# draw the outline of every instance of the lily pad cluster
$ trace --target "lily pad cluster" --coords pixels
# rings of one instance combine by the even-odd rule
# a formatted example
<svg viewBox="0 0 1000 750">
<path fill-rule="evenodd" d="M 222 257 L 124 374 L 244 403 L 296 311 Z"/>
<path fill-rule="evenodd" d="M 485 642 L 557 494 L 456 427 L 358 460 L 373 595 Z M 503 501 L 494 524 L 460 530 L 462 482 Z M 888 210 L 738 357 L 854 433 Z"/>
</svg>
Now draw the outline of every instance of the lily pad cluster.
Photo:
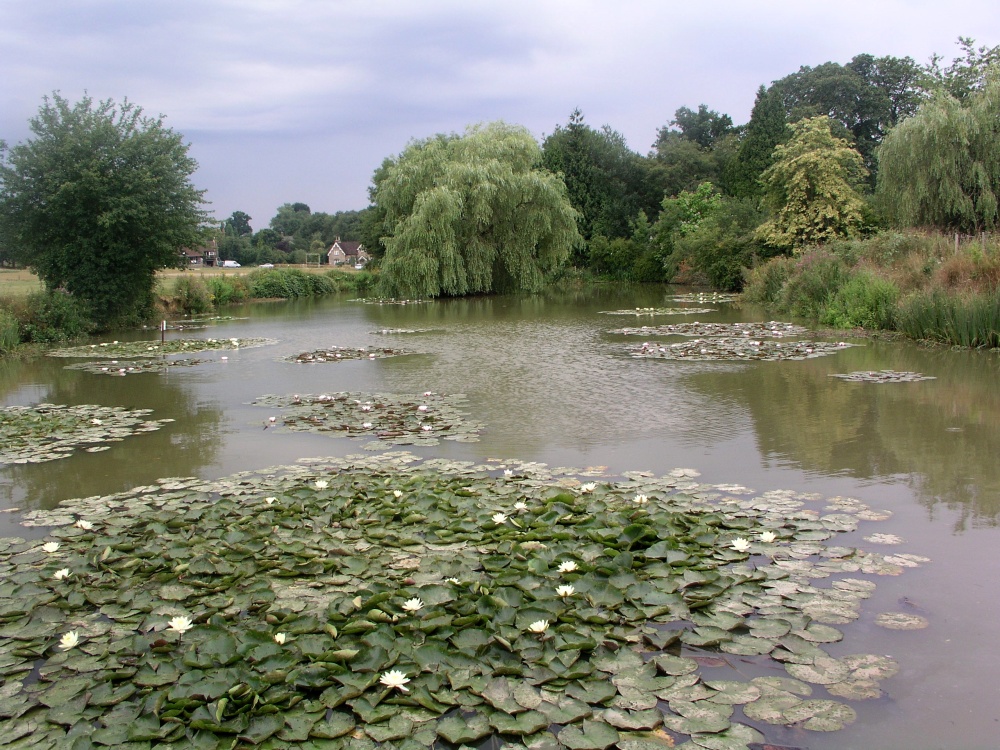
<svg viewBox="0 0 1000 750">
<path fill-rule="evenodd" d="M 91 453 L 107 450 L 110 442 L 117 442 L 136 434 L 157 430 L 173 419 L 150 420 L 146 417 L 153 412 L 148 409 L 131 410 L 119 407 L 108 407 L 96 405 L 74 405 L 39 404 L 34 406 L 11 406 L 0 408 L 0 463 L 16 464 L 37 463 L 67 457 L 79 448 Z"/>
<path fill-rule="evenodd" d="M 462 395 L 450 395 L 427 392 L 420 396 L 351 392 L 336 392 L 327 394 L 264 395 L 255 400 L 254 405 L 284 410 L 280 423 L 291 430 L 326 433 L 339 437 L 377 441 L 364 446 L 372 450 L 401 445 L 438 445 L 441 439 L 463 442 L 475 442 L 484 428 L 482 424 L 470 422 L 463 409 L 466 398 Z"/>
<path fill-rule="evenodd" d="M 657 344 L 648 342 L 627 348 L 631 355 L 638 358 L 702 361 L 769 361 L 800 360 L 833 354 L 854 345 L 844 342 L 801 341 L 779 342 L 746 338 L 719 338 L 695 339 L 695 340 L 672 344 Z"/>
<path fill-rule="evenodd" d="M 431 332 L 435 329 L 425 328 L 412 329 L 404 328 L 385 328 L 371 331 L 372 334 L 379 335 L 417 334 Z"/>
<path fill-rule="evenodd" d="M 741 296 L 736 293 L 714 292 L 702 292 L 673 295 L 670 299 L 675 302 L 682 303 L 715 302 L 733 302 L 738 300 Z"/>
<path fill-rule="evenodd" d="M 0 738 L 30 738 L 33 747 L 355 748 L 478 745 L 493 738 L 531 748 L 667 748 L 687 739 L 691 748 L 745 748 L 765 741 L 771 723 L 829 732 L 855 719 L 848 701 L 877 697 L 898 666 L 888 657 L 865 654 L 831 657 L 822 647 L 845 637 L 835 625 L 851 621 L 874 586 L 862 573 L 892 572 L 880 555 L 825 542 L 857 525 L 867 506 L 848 497 L 829 504 L 790 492 L 731 495 L 685 475 L 592 482 L 536 464 L 481 465 L 386 454 L 320 460 L 217 480 L 169 479 L 114 495 L 70 501 L 57 510 L 33 512 L 33 521 L 57 524 L 46 542 L 0 539 Z"/>
<path fill-rule="evenodd" d="M 129 360 L 126 364 L 116 360 L 100 361 L 91 361 L 67 365 L 64 369 L 80 370 L 95 374 L 115 376 L 122 376 L 152 372 L 162 372 L 169 367 L 186 367 L 204 364 L 213 360 L 186 359 L 163 359 Z"/>
<path fill-rule="evenodd" d="M 937 379 L 933 376 L 926 376 L 921 373 L 905 371 L 881 370 L 879 371 L 858 371 L 840 374 L 831 374 L 831 377 L 835 377 L 852 382 L 886 383 L 916 382 L 926 380 Z"/>
<path fill-rule="evenodd" d="M 616 329 L 609 332 L 627 335 L 673 335 L 697 337 L 732 337 L 739 336 L 765 338 L 776 338 L 802 335 L 808 331 L 805 327 L 790 323 L 772 321 L 763 323 L 702 323 L 698 322 L 653 326 L 647 326 Z"/>
<path fill-rule="evenodd" d="M 404 350 L 385 347 L 344 347 L 335 346 L 285 357 L 285 361 L 299 363 L 314 363 L 337 362 L 352 360 L 371 360 L 404 355 L 412 353 Z"/>
<path fill-rule="evenodd" d="M 681 308 L 677 307 L 655 308 L 650 307 L 608 311 L 599 311 L 600 314 L 617 315 L 651 316 L 662 315 L 675 315 L 704 314 L 714 312 L 715 308 Z"/>
<path fill-rule="evenodd" d="M 209 338 L 205 339 L 172 339 L 161 343 L 159 340 L 126 342 L 117 341 L 48 350 L 47 355 L 54 357 L 100 357 L 133 358 L 145 357 L 158 354 L 164 355 L 220 350 L 224 351 L 258 347 L 277 343 L 275 339 L 259 338 Z"/>
<path fill-rule="evenodd" d="M 421 299 L 407 299 L 385 298 L 357 298 L 350 301 L 359 302 L 364 304 L 387 305 L 403 305 L 424 304 L 429 302 L 429 300 Z"/>
</svg>

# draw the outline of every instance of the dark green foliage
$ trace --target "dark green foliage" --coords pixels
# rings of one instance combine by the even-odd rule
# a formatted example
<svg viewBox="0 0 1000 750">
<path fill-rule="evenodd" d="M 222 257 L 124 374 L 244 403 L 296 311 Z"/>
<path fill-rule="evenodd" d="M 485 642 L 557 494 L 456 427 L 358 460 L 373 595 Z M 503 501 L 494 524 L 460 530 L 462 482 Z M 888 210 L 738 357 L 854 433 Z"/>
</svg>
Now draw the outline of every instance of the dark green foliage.
<svg viewBox="0 0 1000 750">
<path fill-rule="evenodd" d="M 216 307 L 228 304 L 244 302 L 251 296 L 244 276 L 213 276 L 206 278 L 205 283 L 211 295 L 212 302 Z"/>
<path fill-rule="evenodd" d="M 959 37 L 957 43 L 962 52 L 961 56 L 955 59 L 946 67 L 942 67 L 943 56 L 935 54 L 928 65 L 924 67 L 924 87 L 932 91 L 943 91 L 956 98 L 962 100 L 985 86 L 989 70 L 1000 65 L 1000 45 L 989 47 L 985 45 L 975 47 L 975 40 L 969 37 Z"/>
<path fill-rule="evenodd" d="M 834 295 L 820 318 L 822 323 L 838 328 L 893 329 L 896 306 L 900 291 L 891 281 L 879 277 L 870 272 L 862 271 L 852 276 Z"/>
<path fill-rule="evenodd" d="M 623 280 L 631 278 L 638 254 L 635 245 L 631 239 L 625 238 L 610 239 L 602 235 L 595 235 L 588 245 L 588 267 L 596 273 L 613 278 Z"/>
<path fill-rule="evenodd" d="M 8 353 L 13 351 L 20 342 L 19 322 L 14 313 L 6 309 L 0 308 L 0 353 Z"/>
<path fill-rule="evenodd" d="M 842 259 L 822 249 L 818 249 L 809 252 L 797 259 L 777 301 L 778 309 L 800 317 L 818 320 L 836 294 L 849 278 L 849 269 Z"/>
<path fill-rule="evenodd" d="M 126 101 L 119 105 L 110 100 L 96 103 L 87 95 L 74 106 L 57 94 L 45 98 L 37 116 L 30 121 L 33 138 L 8 150 L 0 167 L 0 223 L 9 246 L 17 249 L 18 258 L 37 273 L 49 291 L 64 289 L 85 304 L 89 316 L 101 327 L 136 322 L 152 311 L 155 270 L 176 266 L 180 247 L 198 245 L 202 197 L 189 180 L 197 167 L 180 135 L 163 125 L 162 119 L 144 117 L 141 109 Z"/>
<path fill-rule="evenodd" d="M 41 292 L 28 296 L 24 301 L 24 306 L 14 310 L 20 321 L 20 340 L 26 343 L 61 343 L 90 334 L 94 331 L 94 325 L 89 316 L 89 310 L 80 300 L 62 292 Z"/>
<path fill-rule="evenodd" d="M 715 289 L 722 291 L 738 291 L 743 288 L 745 271 L 755 265 L 758 259 L 769 257 L 774 251 L 767 248 L 755 238 L 755 230 L 766 217 L 753 201 L 727 198 L 711 212 L 691 231 L 677 238 L 675 242 L 675 252 L 705 276 Z"/>
<path fill-rule="evenodd" d="M 751 117 L 734 158 L 728 164 L 723 175 L 723 185 L 730 195 L 743 198 L 754 198 L 762 195 L 762 188 L 759 182 L 760 175 L 772 164 L 774 147 L 785 141 L 791 135 L 786 126 L 786 114 L 780 94 L 774 89 L 768 90 L 761 86 L 758 91 Z"/>
<path fill-rule="evenodd" d="M 310 273 L 297 269 L 261 269 L 251 272 L 246 278 L 250 298 L 294 298 L 329 294 L 337 291 L 336 284 L 328 276 Z"/>
<path fill-rule="evenodd" d="M 175 279 L 172 297 L 173 302 L 179 310 L 188 315 L 206 313 L 213 309 L 212 295 L 202 278 L 193 276 L 182 276 Z"/>
<path fill-rule="evenodd" d="M 743 300 L 747 302 L 776 306 L 780 297 L 785 284 L 792 273 L 797 261 L 791 257 L 779 256 L 772 259 L 751 269 L 746 278 L 742 296 Z"/>
<path fill-rule="evenodd" d="M 675 111 L 675 118 L 669 125 L 676 128 L 684 138 L 694 142 L 702 148 L 707 149 L 712 147 L 717 141 L 734 132 L 733 122 L 729 115 L 719 113 L 713 110 L 709 110 L 705 104 L 700 104 L 697 113 L 686 107 L 681 107 Z M 657 144 L 653 147 L 658 149 L 659 142 L 673 131 L 665 127 L 658 130 Z"/>
</svg>

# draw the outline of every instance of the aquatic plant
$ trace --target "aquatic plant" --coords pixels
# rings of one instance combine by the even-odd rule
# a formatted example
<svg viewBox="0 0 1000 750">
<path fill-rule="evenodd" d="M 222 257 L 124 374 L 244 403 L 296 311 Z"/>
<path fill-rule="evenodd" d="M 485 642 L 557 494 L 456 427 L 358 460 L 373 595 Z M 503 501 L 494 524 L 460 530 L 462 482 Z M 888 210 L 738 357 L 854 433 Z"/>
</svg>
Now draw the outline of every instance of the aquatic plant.
<svg viewBox="0 0 1000 750">
<path fill-rule="evenodd" d="M 895 575 L 926 560 L 915 555 L 883 555 L 826 541 L 868 519 L 888 517 L 851 498 L 823 499 L 791 492 L 731 493 L 693 481 L 683 471 L 663 478 L 634 473 L 581 494 L 576 470 L 513 462 L 518 478 L 497 476 L 497 467 L 396 454 L 317 460 L 214 480 L 173 478 L 113 495 L 72 500 L 55 509 L 26 514 L 31 525 L 54 524 L 49 537 L 61 544 L 55 557 L 39 552 L 35 541 L 0 539 L 0 665 L 6 678 L 0 701 L 0 735 L 10 742 L 29 737 L 36 748 L 103 746 L 350 748 L 405 740 L 408 746 L 480 744 L 489 738 L 517 736 L 526 746 L 551 748 L 664 747 L 689 739 L 699 748 L 744 748 L 767 739 L 747 720 L 831 732 L 855 719 L 848 701 L 876 698 L 898 667 L 892 659 L 870 653 L 831 657 L 822 645 L 841 641 L 875 585 L 866 575 Z M 488 523 L 490 516 L 517 497 L 531 500 L 518 525 Z M 774 533 L 768 548 L 734 549 L 731 540 Z M 60 565 L 75 575 L 56 582 L 51 574 Z M 711 653 L 712 677 L 702 677 L 702 660 Z M 639 492 L 650 500 L 642 511 L 630 502 Z M 73 518 L 89 519 L 89 531 L 74 525 Z"/>
<path fill-rule="evenodd" d="M 848 347 L 857 345 L 843 342 L 803 341 L 778 342 L 754 339 L 749 337 L 733 338 L 703 338 L 672 344 L 657 344 L 648 342 L 626 348 L 632 357 L 642 358 L 699 361 L 768 361 L 799 360 L 834 354 Z"/>
<path fill-rule="evenodd" d="M 114 357 L 120 359 L 146 357 L 154 355 L 186 354 L 207 351 L 225 351 L 259 347 L 277 343 L 275 339 L 259 338 L 234 338 L 180 339 L 172 339 L 162 342 L 158 340 L 125 342 L 117 341 L 48 350 L 47 355 L 53 357 Z"/>
</svg>

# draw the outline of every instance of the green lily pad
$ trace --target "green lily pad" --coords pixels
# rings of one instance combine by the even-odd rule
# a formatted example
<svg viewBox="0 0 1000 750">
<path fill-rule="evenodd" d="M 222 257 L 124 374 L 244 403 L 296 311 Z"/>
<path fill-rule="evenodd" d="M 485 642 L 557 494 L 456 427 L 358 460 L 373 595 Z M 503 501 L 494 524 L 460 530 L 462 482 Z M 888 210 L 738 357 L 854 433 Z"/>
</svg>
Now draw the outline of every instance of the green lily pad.
<svg viewBox="0 0 1000 750">
<path fill-rule="evenodd" d="M 564 727 L 558 734 L 559 741 L 572 750 L 604 750 L 617 742 L 619 738 L 618 732 L 611 726 L 602 722 L 585 720 L 579 727 L 575 725 Z"/>
</svg>

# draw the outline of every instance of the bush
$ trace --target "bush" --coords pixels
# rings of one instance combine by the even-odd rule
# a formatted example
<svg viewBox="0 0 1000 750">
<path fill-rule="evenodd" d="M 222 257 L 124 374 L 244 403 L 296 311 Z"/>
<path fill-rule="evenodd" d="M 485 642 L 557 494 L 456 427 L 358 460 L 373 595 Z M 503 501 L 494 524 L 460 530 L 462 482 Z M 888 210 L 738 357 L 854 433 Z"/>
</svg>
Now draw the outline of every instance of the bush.
<svg viewBox="0 0 1000 750">
<path fill-rule="evenodd" d="M 694 268 L 706 276 L 710 284 L 716 289 L 724 291 L 738 291 L 744 287 L 745 270 L 753 266 L 757 257 L 774 255 L 774 251 L 766 248 L 755 238 L 755 229 L 763 222 L 764 214 L 749 201 L 726 199 L 721 205 L 695 228 L 675 240 L 676 253 L 690 262 Z"/>
<path fill-rule="evenodd" d="M 763 304 L 776 304 L 780 297 L 785 284 L 788 280 L 796 263 L 794 259 L 782 256 L 774 258 L 751 269 L 746 276 L 743 294 L 743 299 L 748 302 Z"/>
<path fill-rule="evenodd" d="M 0 353 L 8 353 L 14 350 L 20 342 L 20 327 L 18 319 L 11 311 L 4 309 L 0 309 Z"/>
<path fill-rule="evenodd" d="M 175 281 L 172 296 L 180 311 L 186 314 L 202 314 L 212 310 L 212 295 L 202 278 L 190 276 L 179 276 Z"/>
<path fill-rule="evenodd" d="M 850 278 L 833 297 L 820 319 L 825 324 L 840 328 L 891 329 L 894 325 L 896 305 L 900 292 L 894 283 L 866 271 L 862 271 Z"/>
<path fill-rule="evenodd" d="M 244 302 L 251 296 L 243 276 L 235 275 L 231 276 L 214 276 L 206 279 L 205 284 L 211 296 L 211 300 L 214 306 Z"/>
<path fill-rule="evenodd" d="M 20 339 L 26 343 L 60 343 L 88 335 L 95 330 L 95 325 L 89 317 L 89 310 L 85 304 L 70 294 L 58 292 L 41 292 L 30 295 L 25 299 L 23 307 L 15 312 L 20 321 Z"/>
<path fill-rule="evenodd" d="M 779 309 L 800 317 L 819 320 L 831 300 L 849 278 L 849 271 L 844 261 L 826 250 L 816 249 L 807 252 L 799 258 L 783 287 L 777 302 Z"/>
<path fill-rule="evenodd" d="M 326 275 L 308 273 L 298 269 L 259 269 L 250 273 L 247 278 L 251 298 L 293 298 L 329 294 L 337 291 L 337 287 L 333 280 Z"/>
</svg>

